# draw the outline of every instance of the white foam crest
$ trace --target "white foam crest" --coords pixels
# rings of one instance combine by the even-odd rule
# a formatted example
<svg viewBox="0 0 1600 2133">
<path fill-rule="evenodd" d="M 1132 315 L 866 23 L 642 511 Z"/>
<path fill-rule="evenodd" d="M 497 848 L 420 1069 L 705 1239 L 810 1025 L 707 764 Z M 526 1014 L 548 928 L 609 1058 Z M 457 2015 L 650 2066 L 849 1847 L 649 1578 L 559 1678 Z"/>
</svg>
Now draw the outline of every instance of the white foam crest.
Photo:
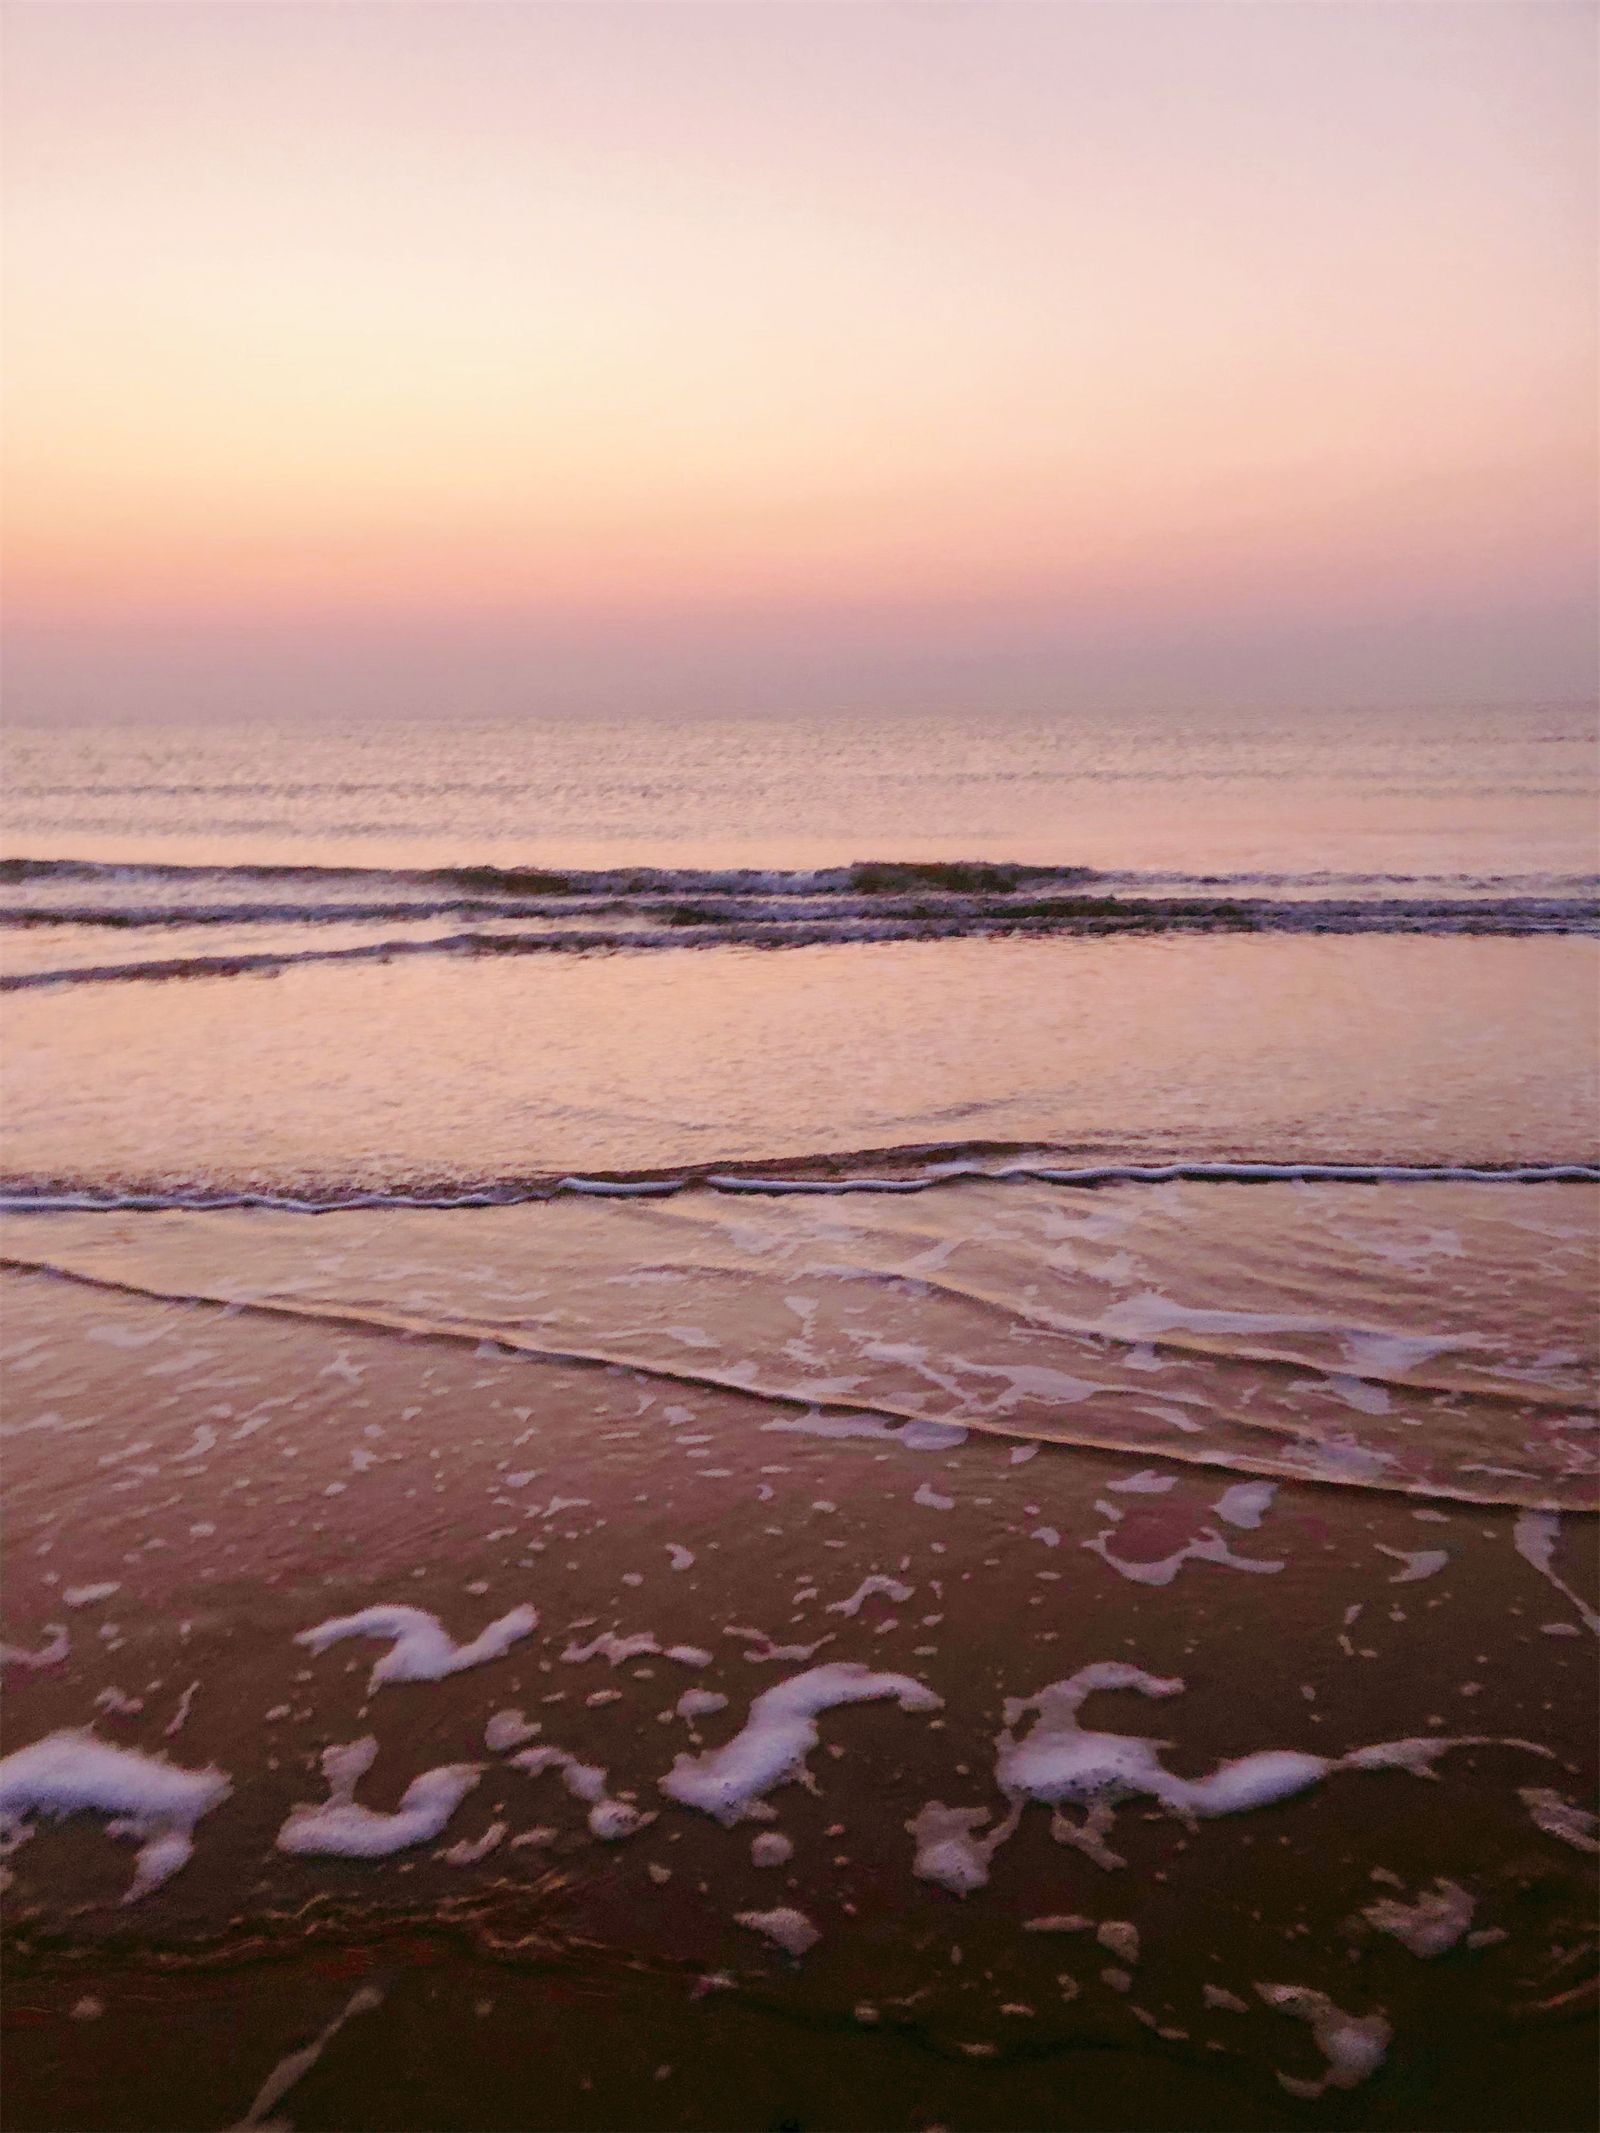
<svg viewBox="0 0 1600 2133">
<path fill-rule="evenodd" d="M 11 1849 L 31 1832 L 33 1817 L 60 1819 L 82 1811 L 112 1816 L 108 1833 L 139 1839 L 135 1878 L 122 1900 L 130 1904 L 175 1874 L 192 1855 L 194 1826 L 232 1791 L 230 1778 L 217 1768 L 187 1769 L 160 1757 L 103 1742 L 89 1730 L 60 1730 L 0 1759 L 0 1831 Z"/>
<path fill-rule="evenodd" d="M 1466 1182 L 1487 1184 L 1600 1183 L 1600 1164 L 1560 1162 L 1503 1166 L 1180 1160 L 1168 1163 L 1074 1166 L 1046 1163 L 943 1162 L 908 1178 L 879 1179 L 832 1176 L 824 1179 L 721 1172 L 642 1180 L 572 1177 L 531 1182 L 496 1180 L 439 1192 L 338 1190 L 315 1197 L 284 1192 L 182 1188 L 162 1191 L 59 1189 L 16 1182 L 0 1193 L 0 1211 L 130 1212 L 175 1209 L 271 1209 L 286 1212 L 321 1213 L 368 1208 L 461 1209 L 543 1201 L 565 1194 L 607 1194 L 619 1189 L 647 1197 L 701 1188 L 725 1193 L 842 1195 L 858 1192 L 923 1190 L 966 1176 L 994 1183 L 1017 1181 L 1090 1189 L 1119 1184 L 1159 1185 L 1184 1182 L 1373 1184 L 1377 1183 Z"/>
<path fill-rule="evenodd" d="M 680 1754 L 658 1785 L 669 1798 L 699 1810 L 730 1826 L 746 1816 L 771 1816 L 763 1797 L 784 1783 L 809 1780 L 807 1757 L 821 1740 L 816 1718 L 828 1709 L 855 1703 L 893 1699 L 907 1712 L 925 1712 L 943 1707 L 940 1696 L 905 1674 L 877 1673 L 857 1662 L 838 1662 L 809 1669 L 760 1694 L 752 1701 L 744 1727 L 729 1743 L 698 1756 Z"/>
<path fill-rule="evenodd" d="M 389 1640 L 391 1648 L 375 1665 L 369 1678 L 370 1692 L 391 1681 L 435 1681 L 498 1658 L 537 1627 L 537 1611 L 530 1605 L 519 1606 L 489 1625 L 467 1645 L 457 1645 L 434 1614 L 405 1604 L 378 1604 L 344 1617 L 334 1618 L 298 1634 L 295 1641 L 318 1654 L 337 1642 L 356 1636 Z"/>
</svg>

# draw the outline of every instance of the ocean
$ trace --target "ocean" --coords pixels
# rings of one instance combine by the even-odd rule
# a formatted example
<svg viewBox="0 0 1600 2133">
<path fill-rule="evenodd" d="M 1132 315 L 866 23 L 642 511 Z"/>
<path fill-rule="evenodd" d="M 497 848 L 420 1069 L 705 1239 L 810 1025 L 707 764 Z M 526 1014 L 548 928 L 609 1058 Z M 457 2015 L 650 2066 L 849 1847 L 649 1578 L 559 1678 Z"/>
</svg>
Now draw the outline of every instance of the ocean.
<svg viewBox="0 0 1600 2133">
<path fill-rule="evenodd" d="M 14 727 L 0 806 L 7 1658 L 11 2002 L 60 2045 L 13 2053 L 22 2124 L 95 2124 L 115 2065 L 129 2125 L 281 2122 L 310 2125 L 1283 2125 L 1473 2125 L 1582 2122 L 1580 1995 L 1592 1849 L 1597 1210 L 1596 735 L 1591 713 L 1547 707 L 1396 714 L 564 721 Z M 614 2023 L 615 2059 L 584 2057 L 561 2010 Z M 531 2103 L 519 2070 L 536 2037 L 549 2091 Z"/>
</svg>

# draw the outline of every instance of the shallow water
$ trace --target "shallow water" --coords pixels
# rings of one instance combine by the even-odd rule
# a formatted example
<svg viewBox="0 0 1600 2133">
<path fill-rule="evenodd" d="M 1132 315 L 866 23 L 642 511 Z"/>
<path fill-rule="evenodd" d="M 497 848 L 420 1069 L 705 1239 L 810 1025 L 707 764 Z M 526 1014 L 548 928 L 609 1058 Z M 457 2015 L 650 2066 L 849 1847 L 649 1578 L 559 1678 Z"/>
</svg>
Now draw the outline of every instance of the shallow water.
<svg viewBox="0 0 1600 2133">
<path fill-rule="evenodd" d="M 1073 1443 L 1237 1471 L 1482 1501 L 1585 1508 L 1596 1501 L 1593 1309 L 1600 1242 L 1594 1186 L 1434 1182 L 1115 1185 L 1088 1191 L 1023 1179 L 947 1183 L 914 1196 L 681 1194 L 659 1201 L 571 1196 L 501 1209 L 330 1213 L 12 1214 L 0 1235 L 7 1263 L 177 1303 L 219 1303 L 288 1320 L 554 1362 L 621 1367 L 662 1393 L 734 1390 L 763 1410 L 767 1432 L 872 1438 L 934 1424 L 1032 1442 Z"/>
<path fill-rule="evenodd" d="M 954 941 L 695 954 L 312 966 L 272 979 L 208 978 L 181 985 L 84 987 L 19 996 L 8 1006 L 6 1177 L 13 1190 L 196 1192 L 248 1188 L 328 1202 L 360 1192 L 510 1190 L 556 1176 L 838 1161 L 847 1172 L 872 1173 L 873 1151 L 924 1148 L 933 1163 L 994 1146 L 1050 1150 L 1066 1163 L 1239 1160 L 1489 1166 L 1581 1164 L 1592 1160 L 1594 946 L 1587 941 L 1209 939 L 1147 941 Z"/>
</svg>

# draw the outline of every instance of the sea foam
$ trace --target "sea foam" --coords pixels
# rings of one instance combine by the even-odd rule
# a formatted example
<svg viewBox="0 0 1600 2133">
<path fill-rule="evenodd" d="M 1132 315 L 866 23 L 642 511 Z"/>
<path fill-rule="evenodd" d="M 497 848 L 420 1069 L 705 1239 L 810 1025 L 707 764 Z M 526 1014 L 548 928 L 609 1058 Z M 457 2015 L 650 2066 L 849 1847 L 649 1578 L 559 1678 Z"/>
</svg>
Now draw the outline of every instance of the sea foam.
<svg viewBox="0 0 1600 2133">
<path fill-rule="evenodd" d="M 186 1769 L 160 1757 L 106 1743 L 89 1731 L 63 1729 L 0 1759 L 0 1835 L 10 1850 L 32 1833 L 32 1817 L 63 1818 L 82 1811 L 110 1816 L 109 1833 L 139 1839 L 135 1878 L 122 1900 L 130 1904 L 175 1874 L 192 1856 L 194 1827 L 232 1790 L 229 1778 L 217 1768 Z"/>
</svg>

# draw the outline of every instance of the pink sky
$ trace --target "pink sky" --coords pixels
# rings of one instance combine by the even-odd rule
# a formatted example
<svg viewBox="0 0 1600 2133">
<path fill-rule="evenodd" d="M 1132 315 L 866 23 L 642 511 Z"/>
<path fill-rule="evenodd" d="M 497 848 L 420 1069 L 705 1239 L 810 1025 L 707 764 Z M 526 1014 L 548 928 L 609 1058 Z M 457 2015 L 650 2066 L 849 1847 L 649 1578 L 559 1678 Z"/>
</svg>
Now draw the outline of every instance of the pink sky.
<svg viewBox="0 0 1600 2133">
<path fill-rule="evenodd" d="M 374 709 L 1042 707 L 1111 702 L 1529 700 L 1586 693 L 1595 664 L 1594 14 L 1553 0 L 1085 0 L 939 5 L 429 0 L 25 0 L 10 7 L 6 75 L 8 688 L 13 714 Z"/>
</svg>

